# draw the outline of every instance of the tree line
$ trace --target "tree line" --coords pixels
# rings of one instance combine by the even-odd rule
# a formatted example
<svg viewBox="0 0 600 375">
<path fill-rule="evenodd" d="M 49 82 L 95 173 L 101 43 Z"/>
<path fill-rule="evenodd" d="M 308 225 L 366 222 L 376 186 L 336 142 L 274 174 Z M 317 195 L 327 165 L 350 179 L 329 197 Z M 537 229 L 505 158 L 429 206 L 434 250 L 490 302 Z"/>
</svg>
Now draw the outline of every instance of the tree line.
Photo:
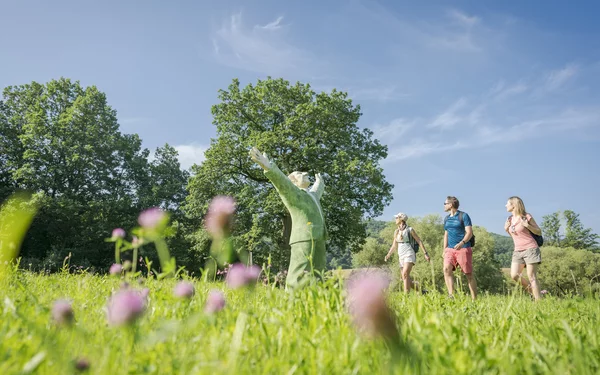
<svg viewBox="0 0 600 375">
<path fill-rule="evenodd" d="M 289 255 L 288 244 L 290 219 L 277 194 L 263 174 L 248 158 L 249 147 L 256 146 L 274 158 L 285 173 L 297 170 L 324 174 L 327 196 L 322 203 L 329 229 L 330 247 L 358 250 L 365 240 L 366 232 L 362 218 L 379 216 L 390 201 L 392 185 L 386 181 L 380 163 L 387 155 L 387 147 L 381 144 L 369 129 L 361 129 L 356 125 L 361 113 L 344 92 L 315 93 L 308 84 L 292 84 L 282 79 L 267 79 L 242 88 L 237 79 L 218 94 L 219 102 L 211 108 L 218 137 L 212 139 L 204 161 L 188 171 L 181 170 L 176 149 L 167 144 L 155 150 L 153 160 L 137 134 L 123 134 L 120 130 L 117 113 L 108 103 L 107 96 L 94 86 L 84 88 L 79 82 L 61 78 L 44 84 L 35 82 L 5 88 L 0 99 L 0 201 L 4 200 L 14 192 L 23 190 L 31 192 L 39 209 L 22 247 L 22 266 L 37 270 L 57 270 L 67 257 L 72 264 L 94 270 L 106 270 L 112 259 L 111 246 L 104 241 L 115 227 L 132 228 L 140 211 L 149 207 L 160 207 L 170 213 L 171 221 L 168 243 L 179 264 L 196 273 L 209 258 L 210 239 L 202 225 L 210 200 L 217 195 L 231 195 L 238 201 L 235 228 L 236 248 L 252 253 L 255 263 L 261 264 L 270 261 L 275 269 L 284 269 Z M 141 256 L 153 257 L 154 250 L 142 248 Z"/>
<path fill-rule="evenodd" d="M 288 245 L 290 218 L 276 191 L 247 155 L 253 145 L 265 151 L 286 174 L 296 170 L 322 174 L 326 185 L 322 204 L 328 227 L 328 261 L 331 268 L 381 264 L 384 255 L 377 255 L 391 238 L 390 224 L 374 220 L 391 201 L 393 185 L 386 180 L 380 162 L 387 157 L 387 147 L 374 138 L 371 130 L 357 127 L 361 112 L 345 92 L 315 93 L 309 85 L 268 78 L 243 87 L 235 78 L 226 90 L 220 90 L 212 112 L 217 135 L 211 141 L 204 160 L 187 171 L 181 169 L 176 149 L 167 144 L 154 150 L 152 158 L 137 134 L 121 133 L 116 111 L 109 105 L 107 97 L 96 86 L 83 87 L 79 82 L 62 78 L 45 83 L 32 83 L 4 88 L 0 102 L 0 202 L 21 189 L 31 192 L 39 209 L 23 244 L 21 266 L 35 270 L 55 271 L 68 259 L 73 266 L 104 272 L 112 262 L 112 245 L 104 241 L 115 227 L 133 228 L 140 211 L 150 207 L 159 207 L 168 212 L 171 218 L 167 241 L 172 253 L 188 272 L 197 273 L 210 258 L 210 239 L 202 224 L 211 199 L 221 194 L 235 197 L 237 209 L 233 235 L 237 250 L 251 253 L 254 264 L 270 263 L 275 270 L 285 270 L 289 255 Z M 576 213 L 567 210 L 544 217 L 542 226 L 547 247 L 596 252 L 598 235 L 583 226 Z M 478 248 L 474 257 L 479 281 L 491 291 L 502 290 L 500 268 L 510 266 L 511 243 L 509 238 L 490 233 L 476 226 Z M 432 252 L 439 251 L 443 229 L 436 215 L 411 221 Z M 421 264 L 415 268 L 416 275 L 439 283 L 435 276 Z M 142 247 L 140 255 L 154 260 L 155 249 Z"/>
</svg>

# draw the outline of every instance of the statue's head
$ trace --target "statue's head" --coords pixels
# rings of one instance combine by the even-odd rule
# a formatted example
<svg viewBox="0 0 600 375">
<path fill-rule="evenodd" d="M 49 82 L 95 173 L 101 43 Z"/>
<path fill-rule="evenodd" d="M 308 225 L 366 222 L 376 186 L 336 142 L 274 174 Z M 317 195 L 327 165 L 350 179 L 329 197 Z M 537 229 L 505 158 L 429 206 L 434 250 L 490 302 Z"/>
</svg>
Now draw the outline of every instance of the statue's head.
<svg viewBox="0 0 600 375">
<path fill-rule="evenodd" d="M 308 173 L 306 172 L 301 172 L 295 171 L 288 175 L 288 177 L 296 186 L 300 188 L 305 189 L 310 185 L 310 181 L 308 177 Z"/>
</svg>

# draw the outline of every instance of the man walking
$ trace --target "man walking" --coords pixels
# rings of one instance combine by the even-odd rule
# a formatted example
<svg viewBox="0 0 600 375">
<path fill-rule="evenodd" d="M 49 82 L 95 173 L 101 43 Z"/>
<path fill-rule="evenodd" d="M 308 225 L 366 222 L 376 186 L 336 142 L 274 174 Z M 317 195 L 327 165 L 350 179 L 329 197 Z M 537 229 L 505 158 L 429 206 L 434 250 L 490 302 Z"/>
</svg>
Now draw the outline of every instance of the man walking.
<svg viewBox="0 0 600 375">
<path fill-rule="evenodd" d="M 459 206 L 459 201 L 456 197 L 448 196 L 444 203 L 444 211 L 449 213 L 444 220 L 444 269 L 443 267 L 445 281 L 449 295 L 453 297 L 454 291 L 454 282 L 453 273 L 457 265 L 460 266 L 462 272 L 466 275 L 472 299 L 475 300 L 477 295 L 477 288 L 476 281 L 473 275 L 472 256 L 472 249 L 473 235 L 471 219 L 467 213 L 458 210 Z"/>
</svg>

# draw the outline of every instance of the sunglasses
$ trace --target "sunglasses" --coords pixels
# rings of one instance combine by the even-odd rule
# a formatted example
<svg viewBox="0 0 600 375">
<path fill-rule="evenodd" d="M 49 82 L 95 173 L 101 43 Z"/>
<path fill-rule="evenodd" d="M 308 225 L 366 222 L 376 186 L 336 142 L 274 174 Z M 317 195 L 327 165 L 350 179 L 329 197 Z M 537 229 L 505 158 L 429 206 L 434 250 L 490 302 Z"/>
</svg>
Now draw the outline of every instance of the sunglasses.
<svg viewBox="0 0 600 375">
<path fill-rule="evenodd" d="M 448 202 L 444 202 L 444 206 L 445 205 L 451 204 Z"/>
</svg>

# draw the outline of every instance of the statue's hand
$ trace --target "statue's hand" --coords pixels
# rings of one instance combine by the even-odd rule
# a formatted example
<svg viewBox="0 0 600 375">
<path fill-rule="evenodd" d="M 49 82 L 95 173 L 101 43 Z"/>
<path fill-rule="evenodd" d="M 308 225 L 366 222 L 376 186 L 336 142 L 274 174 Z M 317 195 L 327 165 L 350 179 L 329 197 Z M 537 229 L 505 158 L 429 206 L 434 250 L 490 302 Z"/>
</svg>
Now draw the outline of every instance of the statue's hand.
<svg viewBox="0 0 600 375">
<path fill-rule="evenodd" d="M 315 182 L 321 182 L 322 178 L 320 173 L 316 173 L 315 176 Z"/>
<path fill-rule="evenodd" d="M 267 170 L 267 171 L 271 169 L 271 163 L 265 153 L 261 154 L 259 150 L 255 147 L 251 147 L 253 148 L 249 151 L 249 154 L 252 160 L 258 164 L 265 170 Z"/>
</svg>

